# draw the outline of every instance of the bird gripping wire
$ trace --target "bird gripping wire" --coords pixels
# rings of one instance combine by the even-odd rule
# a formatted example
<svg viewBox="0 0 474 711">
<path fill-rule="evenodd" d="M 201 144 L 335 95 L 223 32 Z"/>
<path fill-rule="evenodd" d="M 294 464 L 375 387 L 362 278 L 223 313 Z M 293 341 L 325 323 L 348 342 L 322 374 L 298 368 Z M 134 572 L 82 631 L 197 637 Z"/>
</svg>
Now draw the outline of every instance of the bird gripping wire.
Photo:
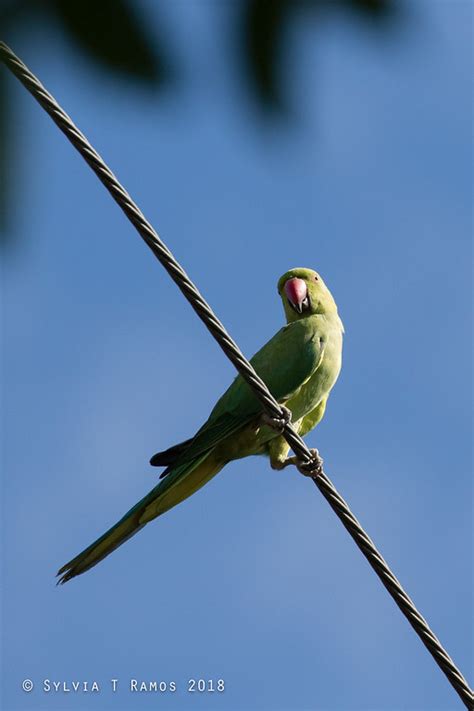
<svg viewBox="0 0 474 711">
<path fill-rule="evenodd" d="M 96 174 L 189 302 L 235 367 L 250 387 L 270 418 L 285 421 L 282 434 L 303 465 L 311 462 L 313 457 L 305 443 L 287 420 L 284 411 L 245 357 L 193 283 L 126 191 L 99 155 L 69 117 L 35 76 L 4 42 L 0 42 L 0 58 L 48 114 Z M 415 606 L 371 540 L 323 470 L 312 479 L 337 515 L 385 587 L 468 709 L 474 709 L 474 694 L 463 676 Z"/>
</svg>

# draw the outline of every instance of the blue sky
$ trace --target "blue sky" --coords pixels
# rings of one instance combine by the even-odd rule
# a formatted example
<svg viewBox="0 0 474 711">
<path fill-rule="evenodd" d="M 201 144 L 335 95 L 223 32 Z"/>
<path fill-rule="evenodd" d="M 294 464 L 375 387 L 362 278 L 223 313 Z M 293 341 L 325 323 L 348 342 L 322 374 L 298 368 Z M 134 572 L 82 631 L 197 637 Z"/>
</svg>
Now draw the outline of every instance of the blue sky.
<svg viewBox="0 0 474 711">
<path fill-rule="evenodd" d="M 274 473 L 263 458 L 234 462 L 198 494 L 152 524 L 91 572 L 61 588 L 54 587 L 55 570 L 98 536 L 154 485 L 157 472 L 146 464 L 152 453 L 194 433 L 233 376 L 233 368 L 94 176 L 28 94 L 11 79 L 21 165 L 17 168 L 12 232 L 18 245 L 5 256 L 4 315 L 3 637 L 4 710 L 185 709 L 283 711 L 447 710 L 461 708 L 459 700 L 316 488 L 292 469 Z M 471 244 L 471 11 L 468 1 L 406 3 L 406 22 L 388 36 L 339 15 L 320 32 L 303 18 L 294 24 L 286 79 L 298 119 L 287 126 L 259 122 L 221 53 L 228 51 L 217 32 L 219 17 L 206 2 L 168 3 L 163 21 L 180 54 L 184 82 L 175 90 L 153 96 L 93 72 L 52 28 L 34 27 L 28 35 L 6 37 L 102 153 L 249 357 L 283 324 L 276 288 L 277 277 L 293 265 L 318 268 L 333 292 L 346 328 L 343 371 L 331 397 L 324 422 L 306 439 L 323 453 L 327 471 L 464 674 L 472 671 Z M 99 682 L 101 693 L 44 692 L 44 680 Z M 177 682 L 176 693 L 133 693 L 127 690 L 131 679 Z M 189 678 L 226 679 L 224 694 L 189 694 L 185 689 Z M 143 3 L 151 24 L 156 20 L 154 2 Z M 35 681 L 31 694 L 20 690 L 25 677 Z M 111 678 L 120 680 L 117 693 L 110 691 Z"/>
</svg>

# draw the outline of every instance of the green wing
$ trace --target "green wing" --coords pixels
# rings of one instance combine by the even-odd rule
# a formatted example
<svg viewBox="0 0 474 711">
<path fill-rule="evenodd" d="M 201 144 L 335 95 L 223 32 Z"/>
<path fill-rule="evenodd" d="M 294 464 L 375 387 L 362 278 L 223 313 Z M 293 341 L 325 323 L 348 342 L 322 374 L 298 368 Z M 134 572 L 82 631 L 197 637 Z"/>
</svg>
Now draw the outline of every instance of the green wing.
<svg viewBox="0 0 474 711">
<path fill-rule="evenodd" d="M 277 401 L 284 402 L 294 396 L 298 390 L 312 375 L 321 361 L 323 350 L 323 343 L 319 336 L 316 319 L 308 318 L 290 323 L 282 328 L 250 361 Z M 261 404 L 243 378 L 239 374 L 217 403 L 207 421 L 172 465 L 171 469 L 190 461 L 211 449 L 227 437 L 241 429 L 264 410 Z"/>
</svg>

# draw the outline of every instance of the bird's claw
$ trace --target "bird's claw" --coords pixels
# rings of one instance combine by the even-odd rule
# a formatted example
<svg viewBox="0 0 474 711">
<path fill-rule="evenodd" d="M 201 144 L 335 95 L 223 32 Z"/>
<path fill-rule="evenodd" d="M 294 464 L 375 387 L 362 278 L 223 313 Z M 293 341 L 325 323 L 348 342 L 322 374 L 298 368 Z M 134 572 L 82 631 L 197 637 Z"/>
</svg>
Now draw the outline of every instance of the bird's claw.
<svg viewBox="0 0 474 711">
<path fill-rule="evenodd" d="M 314 448 L 310 450 L 311 455 L 311 459 L 303 462 L 298 462 L 296 465 L 299 472 L 305 476 L 313 478 L 317 477 L 323 473 L 323 460 L 319 453 L 317 449 Z"/>
<path fill-rule="evenodd" d="M 289 409 L 284 406 L 280 406 L 282 411 L 282 417 L 272 417 L 266 413 L 263 413 L 262 418 L 263 422 L 270 427 L 275 430 L 280 434 L 282 434 L 285 428 L 285 426 L 291 422 L 292 413 Z"/>
<path fill-rule="evenodd" d="M 282 461 L 278 460 L 278 459 L 270 463 L 273 469 L 281 470 L 290 465 L 294 465 L 302 475 L 313 478 L 315 478 L 323 473 L 323 460 L 316 448 L 310 449 L 311 458 L 304 461 L 300 460 L 297 456 L 288 457 Z"/>
</svg>

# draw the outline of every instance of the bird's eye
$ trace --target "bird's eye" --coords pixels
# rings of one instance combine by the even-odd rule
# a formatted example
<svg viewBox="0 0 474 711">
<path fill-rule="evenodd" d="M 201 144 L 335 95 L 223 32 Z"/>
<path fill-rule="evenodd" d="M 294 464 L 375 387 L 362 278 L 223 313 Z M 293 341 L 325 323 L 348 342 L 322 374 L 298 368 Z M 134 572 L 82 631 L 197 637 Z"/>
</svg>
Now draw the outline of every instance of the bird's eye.
<svg viewBox="0 0 474 711">
<path fill-rule="evenodd" d="M 314 275 L 314 281 L 318 281 L 318 276 L 316 275 Z"/>
</svg>

